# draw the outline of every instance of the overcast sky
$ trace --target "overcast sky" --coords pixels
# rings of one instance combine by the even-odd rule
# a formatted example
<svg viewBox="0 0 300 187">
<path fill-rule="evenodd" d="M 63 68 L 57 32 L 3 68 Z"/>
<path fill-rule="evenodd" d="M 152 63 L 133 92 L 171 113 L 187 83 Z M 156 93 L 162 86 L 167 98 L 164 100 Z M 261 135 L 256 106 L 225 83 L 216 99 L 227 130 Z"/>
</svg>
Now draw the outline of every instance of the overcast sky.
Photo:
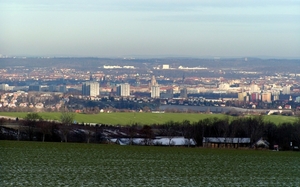
<svg viewBox="0 0 300 187">
<path fill-rule="evenodd" d="M 285 0 L 173 0 L 35 0 L 0 0 L 0 54 L 7 55 L 50 56 L 79 56 L 112 57 L 144 56 L 153 57 L 159 56 L 206 57 L 255 57 L 300 58 L 300 1 Z"/>
</svg>

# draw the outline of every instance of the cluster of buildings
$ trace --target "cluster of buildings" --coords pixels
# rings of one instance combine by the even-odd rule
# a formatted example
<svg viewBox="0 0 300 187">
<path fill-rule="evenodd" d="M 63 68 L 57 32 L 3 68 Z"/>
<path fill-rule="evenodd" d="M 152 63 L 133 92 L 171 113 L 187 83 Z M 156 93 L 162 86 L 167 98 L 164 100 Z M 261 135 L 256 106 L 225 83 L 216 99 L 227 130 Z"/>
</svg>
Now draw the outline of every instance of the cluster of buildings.
<svg viewBox="0 0 300 187">
<path fill-rule="evenodd" d="M 176 63 L 146 63 L 149 61 L 144 61 L 133 64 L 132 62 L 122 65 L 117 65 L 117 63 L 105 63 L 110 65 L 97 64 L 92 71 L 90 67 L 82 67 L 82 61 L 77 67 L 65 68 L 68 64 L 63 67 L 38 67 L 27 68 L 24 66 L 16 66 L 0 69 L 0 92 L 14 93 L 18 91 L 33 92 L 50 92 L 59 93 L 63 95 L 81 95 L 85 97 L 98 98 L 110 96 L 117 97 L 137 97 L 141 96 L 153 99 L 170 99 L 175 97 L 181 99 L 186 100 L 190 97 L 207 97 L 208 94 L 213 94 L 219 98 L 228 98 L 243 102 L 261 102 L 270 103 L 279 99 L 283 95 L 296 102 L 300 102 L 300 74 L 292 73 L 275 73 L 269 75 L 250 69 L 245 70 L 241 68 L 237 68 L 201 67 L 194 63 L 189 66 L 180 62 Z M 8 104 L 2 100 L 2 106 L 14 106 L 13 103 Z"/>
<path fill-rule="evenodd" d="M 40 92 L 57 92 L 66 93 L 71 90 L 76 90 L 84 96 L 96 97 L 102 95 L 113 95 L 123 97 L 128 97 L 135 94 L 137 92 L 142 92 L 149 93 L 151 98 L 173 98 L 174 94 L 179 94 L 179 98 L 188 98 L 189 93 L 190 94 L 210 93 L 224 95 L 231 93 L 237 94 L 237 100 L 241 101 L 250 102 L 261 101 L 270 103 L 270 102 L 278 100 L 280 95 L 289 95 L 294 93 L 298 89 L 291 90 L 291 85 L 286 85 L 282 86 L 274 84 L 268 85 L 258 85 L 253 82 L 249 84 L 242 84 L 238 81 L 238 86 L 231 86 L 236 84 L 235 83 L 229 82 L 216 83 L 215 81 L 211 81 L 207 84 L 190 85 L 185 83 L 178 85 L 179 84 L 166 85 L 158 84 L 156 78 L 153 74 L 147 84 L 141 84 L 138 75 L 137 75 L 134 83 L 122 82 L 124 83 L 109 84 L 105 83 L 101 85 L 101 81 L 94 80 L 91 75 L 89 80 L 83 81 L 78 85 L 69 85 L 65 84 L 61 85 L 46 85 L 32 84 L 28 86 L 24 86 L 20 89 L 5 83 L 0 84 L 0 90 L 5 91 L 12 91 L 18 89 L 20 90 Z M 298 102 L 298 98 L 294 101 Z"/>
<path fill-rule="evenodd" d="M 161 86 L 158 84 L 156 79 L 154 75 L 152 75 L 151 80 L 150 80 L 148 85 L 138 86 L 133 86 L 128 83 L 115 84 L 117 85 L 110 87 L 108 88 L 110 89 L 101 88 L 99 83 L 95 81 L 87 81 L 82 83 L 82 95 L 85 96 L 89 96 L 94 97 L 99 96 L 101 91 L 108 92 L 111 94 L 115 94 L 116 96 L 123 97 L 129 97 L 134 95 L 134 93 L 138 91 L 150 93 L 150 97 L 159 99 L 160 98 L 173 98 L 174 96 L 174 90 L 173 86 Z M 188 89 L 185 87 L 181 88 L 178 92 L 178 86 L 177 89 L 176 93 L 181 93 L 180 94 L 180 98 L 188 98 Z M 163 91 L 160 91 L 162 87 Z"/>
<path fill-rule="evenodd" d="M 61 100 L 62 94 L 58 93 L 56 93 L 57 97 L 58 98 L 56 103 L 50 105 L 48 101 L 53 101 L 55 96 L 55 94 L 45 93 L 40 92 L 39 94 L 30 92 L 21 91 L 18 91 L 14 92 L 9 92 L 0 94 L 0 108 L 17 108 L 21 110 L 26 108 L 26 109 L 30 108 L 35 109 L 41 109 L 48 108 L 52 110 L 58 110 L 62 107 L 63 103 L 63 100 Z"/>
<path fill-rule="evenodd" d="M 252 102 L 262 101 L 263 102 L 270 103 L 273 101 L 279 100 L 279 96 L 282 95 L 290 95 L 291 93 L 291 86 L 287 85 L 280 87 L 282 86 L 278 86 L 274 85 L 269 89 L 261 90 L 256 84 L 252 83 L 247 91 L 244 91 L 244 90 L 238 93 L 238 99 L 239 101 Z M 292 100 L 292 97 L 290 96 L 289 100 Z"/>
<path fill-rule="evenodd" d="M 99 82 L 94 81 L 90 80 L 82 83 L 82 95 L 84 96 L 88 96 L 95 97 L 100 95 L 100 86 Z M 127 97 L 131 96 L 132 91 L 131 89 L 131 85 L 128 83 L 120 83 L 122 84 L 117 84 L 117 85 L 111 88 L 111 92 L 113 92 L 118 96 L 123 97 Z M 155 77 L 153 75 L 152 78 L 149 84 L 150 94 L 151 94 L 151 98 L 160 98 L 160 87 L 156 81 Z"/>
</svg>

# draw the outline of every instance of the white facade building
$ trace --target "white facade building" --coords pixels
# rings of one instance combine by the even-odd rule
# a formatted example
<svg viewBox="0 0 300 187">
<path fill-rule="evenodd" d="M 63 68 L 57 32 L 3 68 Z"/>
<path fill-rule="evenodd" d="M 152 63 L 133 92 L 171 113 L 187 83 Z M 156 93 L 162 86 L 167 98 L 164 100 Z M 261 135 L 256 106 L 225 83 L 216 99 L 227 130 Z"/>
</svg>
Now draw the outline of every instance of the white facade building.
<svg viewBox="0 0 300 187">
<path fill-rule="evenodd" d="M 8 84 L 0 84 L 0 90 L 5 90 L 3 91 L 8 90 L 9 86 Z"/>
<path fill-rule="evenodd" d="M 120 84 L 117 88 L 117 94 L 120 96 L 125 97 L 130 96 L 130 85 L 127 83 L 123 84 Z"/>
<path fill-rule="evenodd" d="M 99 84 L 98 82 L 90 81 L 86 81 L 88 82 L 84 82 L 82 85 L 82 95 L 89 96 L 94 96 L 92 97 L 98 96 L 100 92 L 99 91 Z"/>
<path fill-rule="evenodd" d="M 250 92 L 252 93 L 256 92 L 260 92 L 260 87 L 259 89 L 258 85 L 254 84 L 251 84 L 250 87 Z"/>
<path fill-rule="evenodd" d="M 163 64 L 162 69 L 169 69 L 170 68 L 168 64 Z"/>
<path fill-rule="evenodd" d="M 157 86 L 152 86 L 151 89 L 151 98 L 159 98 L 160 96 L 160 87 L 156 85 Z"/>
<path fill-rule="evenodd" d="M 291 94 L 290 93 L 290 88 L 292 87 L 288 86 L 284 86 L 282 89 L 282 94 L 287 95 Z"/>
</svg>

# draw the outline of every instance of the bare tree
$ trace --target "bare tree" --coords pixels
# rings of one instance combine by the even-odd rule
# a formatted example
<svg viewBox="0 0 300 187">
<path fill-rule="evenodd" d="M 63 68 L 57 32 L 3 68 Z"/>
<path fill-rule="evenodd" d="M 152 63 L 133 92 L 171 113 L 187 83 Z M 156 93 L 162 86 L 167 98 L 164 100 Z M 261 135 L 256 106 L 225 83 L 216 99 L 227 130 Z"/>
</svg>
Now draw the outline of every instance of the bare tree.
<svg viewBox="0 0 300 187">
<path fill-rule="evenodd" d="M 41 122 L 38 122 L 37 126 L 42 134 L 43 135 L 42 138 L 43 143 L 45 140 L 45 136 L 47 135 L 51 135 L 52 133 L 52 124 L 48 122 L 44 121 L 39 121 Z"/>
<path fill-rule="evenodd" d="M 151 126 L 145 125 L 144 125 L 140 132 L 144 137 L 144 145 L 151 145 L 152 141 L 151 141 L 154 136 L 154 134 L 151 128 Z"/>
<path fill-rule="evenodd" d="M 0 128 L 3 128 L 2 127 L 5 123 L 5 119 L 4 118 L 0 118 Z M 0 137 L 2 137 L 2 132 L 4 132 L 0 129 Z"/>
<path fill-rule="evenodd" d="M 173 145 L 172 144 L 172 140 L 174 137 L 176 133 L 175 132 L 175 126 L 173 121 L 169 121 L 164 124 L 166 125 L 163 125 L 161 130 L 161 134 L 168 137 L 169 141 L 169 146 Z"/>
<path fill-rule="evenodd" d="M 67 112 L 66 111 L 62 112 L 60 116 L 60 120 L 62 124 L 60 127 L 60 130 L 62 135 L 65 142 L 67 142 L 67 137 L 71 129 L 71 125 L 73 122 L 75 117 L 75 113 L 71 112 Z"/>
<path fill-rule="evenodd" d="M 227 117 L 223 118 L 225 119 L 220 119 L 216 118 L 212 119 L 214 120 L 213 122 L 213 126 L 216 137 L 226 137 L 230 134 L 229 131 L 229 118 Z"/>
<path fill-rule="evenodd" d="M 294 131 L 292 137 L 296 144 L 300 146 L 300 114 L 297 114 L 297 118 L 293 125 Z"/>
<path fill-rule="evenodd" d="M 262 137 L 263 133 L 263 127 L 264 125 L 263 116 L 257 116 L 255 117 L 247 118 L 244 120 L 245 126 L 244 124 L 245 131 L 248 137 L 250 137 L 250 139 L 251 145 L 255 143 L 256 141 Z"/>
<path fill-rule="evenodd" d="M 84 128 L 84 132 L 86 139 L 87 143 L 90 143 L 90 140 L 94 137 L 95 133 L 95 132 L 93 127 L 89 125 L 85 125 Z"/>
<path fill-rule="evenodd" d="M 6 119 L 2 117 L 1 119 L 0 117 L 0 126 L 3 126 L 6 122 L 7 120 Z"/>
<path fill-rule="evenodd" d="M 131 125 L 126 127 L 126 130 L 128 135 L 130 139 L 130 145 L 134 144 L 133 143 L 133 139 L 137 132 L 137 126 L 132 123 Z"/>
<path fill-rule="evenodd" d="M 188 139 L 189 140 L 185 141 L 185 145 L 186 143 L 189 148 L 190 146 L 191 141 L 190 143 L 192 136 L 192 127 L 189 120 L 184 120 L 182 123 L 182 132 L 184 136 L 184 137 Z"/>
<path fill-rule="evenodd" d="M 26 127 L 25 130 L 28 136 L 29 140 L 33 140 L 35 128 L 36 128 L 37 124 L 38 121 L 42 121 L 42 117 L 37 113 L 28 113 L 25 117 L 24 126 Z"/>
</svg>

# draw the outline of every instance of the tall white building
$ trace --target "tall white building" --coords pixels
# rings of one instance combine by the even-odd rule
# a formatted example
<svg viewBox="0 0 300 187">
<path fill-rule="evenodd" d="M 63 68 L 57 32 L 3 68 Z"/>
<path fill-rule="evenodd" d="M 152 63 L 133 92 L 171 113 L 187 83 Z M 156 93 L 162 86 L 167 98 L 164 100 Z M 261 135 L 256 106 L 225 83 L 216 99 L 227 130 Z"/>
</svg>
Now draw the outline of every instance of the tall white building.
<svg viewBox="0 0 300 187">
<path fill-rule="evenodd" d="M 120 96 L 125 97 L 130 96 L 130 85 L 127 83 L 123 84 L 120 84 L 117 88 L 117 94 Z"/>
<path fill-rule="evenodd" d="M 271 97 L 271 93 L 269 92 L 265 92 L 261 94 L 261 99 L 264 103 L 265 102 L 271 103 L 272 102 Z"/>
<path fill-rule="evenodd" d="M 7 84 L 0 84 L 0 90 L 8 90 L 9 85 Z"/>
<path fill-rule="evenodd" d="M 84 82 L 82 85 L 82 95 L 89 96 L 94 96 L 94 97 L 99 95 L 99 84 L 98 82 L 90 81 L 86 81 L 88 82 Z"/>
<path fill-rule="evenodd" d="M 160 96 L 160 88 L 157 84 L 156 86 L 151 86 L 151 98 L 159 98 Z"/>
<path fill-rule="evenodd" d="M 250 92 L 252 93 L 256 92 L 260 92 L 260 87 L 259 89 L 258 85 L 252 83 L 250 86 Z"/>
<path fill-rule="evenodd" d="M 284 86 L 282 89 L 282 94 L 286 95 L 290 94 L 290 88 L 292 87 L 288 86 Z"/>
</svg>

